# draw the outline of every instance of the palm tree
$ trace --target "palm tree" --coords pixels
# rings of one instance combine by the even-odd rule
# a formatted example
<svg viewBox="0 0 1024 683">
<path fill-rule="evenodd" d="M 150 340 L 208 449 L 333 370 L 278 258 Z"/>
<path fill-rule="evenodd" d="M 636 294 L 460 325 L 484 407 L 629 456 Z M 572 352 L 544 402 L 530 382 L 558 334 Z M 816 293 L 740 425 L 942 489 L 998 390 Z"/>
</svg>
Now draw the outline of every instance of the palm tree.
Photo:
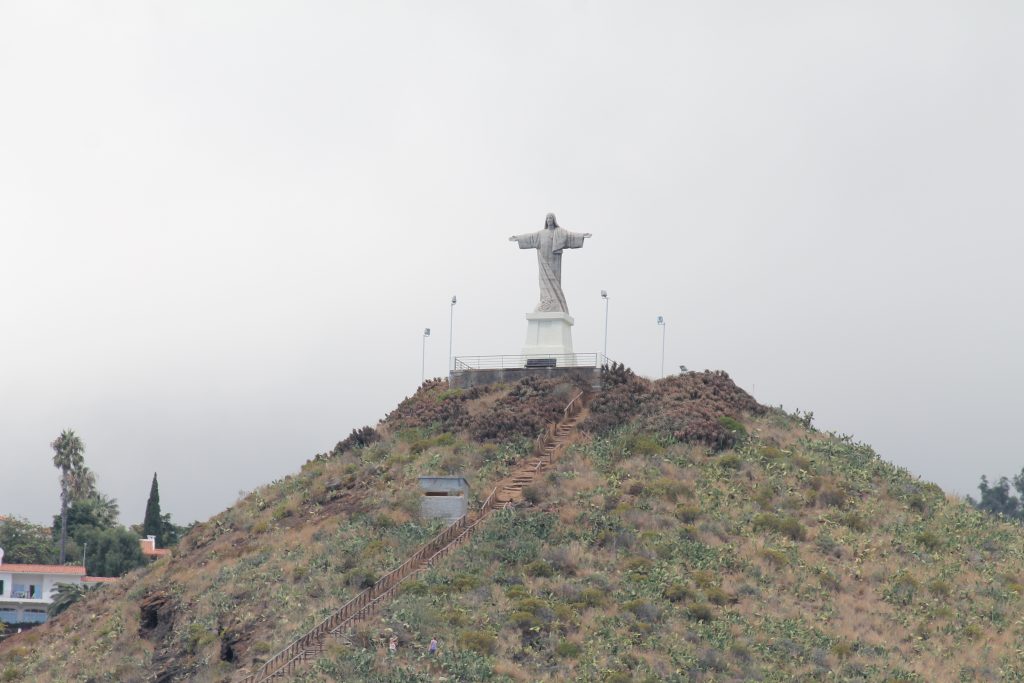
<svg viewBox="0 0 1024 683">
<path fill-rule="evenodd" d="M 57 584 L 56 593 L 51 604 L 47 608 L 48 616 L 53 617 L 63 612 L 73 604 L 85 596 L 85 587 L 81 585 L 69 584 Z"/>
<path fill-rule="evenodd" d="M 71 430 L 64 430 L 61 434 L 51 445 L 54 451 L 53 465 L 61 471 L 61 535 L 59 563 L 64 565 L 66 557 L 67 517 L 67 511 L 71 496 L 87 487 L 91 474 L 84 466 L 84 445 L 80 438 Z"/>
</svg>

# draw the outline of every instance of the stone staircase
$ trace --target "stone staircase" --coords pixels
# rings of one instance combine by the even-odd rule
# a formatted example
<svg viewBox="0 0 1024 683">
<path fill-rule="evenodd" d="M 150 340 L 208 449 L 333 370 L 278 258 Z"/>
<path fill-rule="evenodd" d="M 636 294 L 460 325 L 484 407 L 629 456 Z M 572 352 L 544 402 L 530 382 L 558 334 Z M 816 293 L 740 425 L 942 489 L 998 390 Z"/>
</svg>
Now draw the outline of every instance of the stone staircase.
<svg viewBox="0 0 1024 683">
<path fill-rule="evenodd" d="M 495 507 L 507 507 L 523 501 L 523 490 L 538 479 L 541 473 L 550 466 L 559 451 L 569 442 L 579 422 L 586 417 L 582 409 L 571 416 L 566 417 L 556 425 L 541 439 L 533 453 L 527 461 L 515 469 L 513 473 L 498 485 Z"/>
<path fill-rule="evenodd" d="M 523 500 L 523 490 L 537 479 L 571 440 L 580 421 L 585 417 L 584 394 L 580 391 L 566 407 L 561 420 L 548 428 L 538 440 L 531 456 L 497 485 L 478 511 L 462 517 L 421 547 L 404 562 L 329 616 L 308 632 L 291 643 L 256 669 L 236 679 L 237 683 L 255 683 L 288 678 L 304 662 L 322 657 L 330 638 L 349 642 L 348 634 L 355 625 L 371 616 L 396 594 L 404 580 L 427 570 L 467 541 L 494 510 L 511 508 Z"/>
</svg>

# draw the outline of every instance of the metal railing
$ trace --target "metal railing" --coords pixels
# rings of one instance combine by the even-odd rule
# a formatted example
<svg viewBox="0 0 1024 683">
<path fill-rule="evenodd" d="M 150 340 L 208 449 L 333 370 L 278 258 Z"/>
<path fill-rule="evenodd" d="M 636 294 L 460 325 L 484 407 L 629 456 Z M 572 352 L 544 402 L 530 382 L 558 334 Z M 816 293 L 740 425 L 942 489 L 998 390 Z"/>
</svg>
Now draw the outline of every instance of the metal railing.
<svg viewBox="0 0 1024 683">
<path fill-rule="evenodd" d="M 454 371 L 498 369 L 509 369 L 526 368 L 529 360 L 553 359 L 555 368 L 595 368 L 610 365 L 610 360 L 602 353 L 577 353 L 575 354 L 554 354 L 539 356 L 508 355 L 472 356 L 459 356 L 454 358 Z"/>
<path fill-rule="evenodd" d="M 582 400 L 585 393 L 581 390 L 574 396 L 563 411 L 564 419 L 567 419 L 578 413 L 582 407 Z"/>
</svg>

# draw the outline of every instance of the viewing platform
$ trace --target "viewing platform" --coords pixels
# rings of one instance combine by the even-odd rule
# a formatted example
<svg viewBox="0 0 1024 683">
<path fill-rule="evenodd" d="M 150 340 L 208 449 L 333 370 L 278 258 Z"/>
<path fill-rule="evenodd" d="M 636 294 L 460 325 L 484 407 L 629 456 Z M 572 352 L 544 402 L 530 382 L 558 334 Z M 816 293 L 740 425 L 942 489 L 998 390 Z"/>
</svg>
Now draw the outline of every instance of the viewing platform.
<svg viewBox="0 0 1024 683">
<path fill-rule="evenodd" d="M 464 388 L 502 382 L 514 382 L 529 376 L 547 378 L 580 377 L 596 388 L 600 387 L 602 367 L 610 366 L 611 361 L 601 353 L 574 353 L 570 354 L 520 355 L 462 356 L 454 357 L 453 368 L 449 375 L 449 385 L 454 388 Z"/>
</svg>

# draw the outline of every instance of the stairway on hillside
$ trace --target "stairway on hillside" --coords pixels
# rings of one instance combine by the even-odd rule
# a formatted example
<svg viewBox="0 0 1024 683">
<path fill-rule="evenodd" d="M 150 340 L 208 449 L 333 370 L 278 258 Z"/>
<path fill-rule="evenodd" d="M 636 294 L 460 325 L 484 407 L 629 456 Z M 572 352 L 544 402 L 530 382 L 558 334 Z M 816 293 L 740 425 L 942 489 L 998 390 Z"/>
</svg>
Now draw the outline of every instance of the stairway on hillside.
<svg viewBox="0 0 1024 683">
<path fill-rule="evenodd" d="M 353 627 L 374 614 L 397 593 L 402 581 L 429 568 L 467 541 L 494 510 L 511 508 L 523 500 L 523 490 L 537 479 L 571 440 L 579 424 L 585 416 L 582 391 L 565 408 L 562 420 L 549 428 L 525 463 L 515 468 L 511 474 L 500 482 L 478 511 L 462 517 L 418 550 L 397 568 L 351 600 L 311 630 L 274 655 L 256 670 L 238 679 L 238 683 L 256 683 L 289 677 L 304 662 L 318 658 L 324 653 L 328 637 L 348 641 L 347 635 Z"/>
<path fill-rule="evenodd" d="M 523 491 L 539 477 L 541 472 L 548 468 L 559 450 L 569 442 L 579 423 L 585 416 L 581 411 L 559 422 L 525 463 L 516 468 L 511 475 L 498 484 L 495 507 L 507 507 L 523 501 Z"/>
</svg>

